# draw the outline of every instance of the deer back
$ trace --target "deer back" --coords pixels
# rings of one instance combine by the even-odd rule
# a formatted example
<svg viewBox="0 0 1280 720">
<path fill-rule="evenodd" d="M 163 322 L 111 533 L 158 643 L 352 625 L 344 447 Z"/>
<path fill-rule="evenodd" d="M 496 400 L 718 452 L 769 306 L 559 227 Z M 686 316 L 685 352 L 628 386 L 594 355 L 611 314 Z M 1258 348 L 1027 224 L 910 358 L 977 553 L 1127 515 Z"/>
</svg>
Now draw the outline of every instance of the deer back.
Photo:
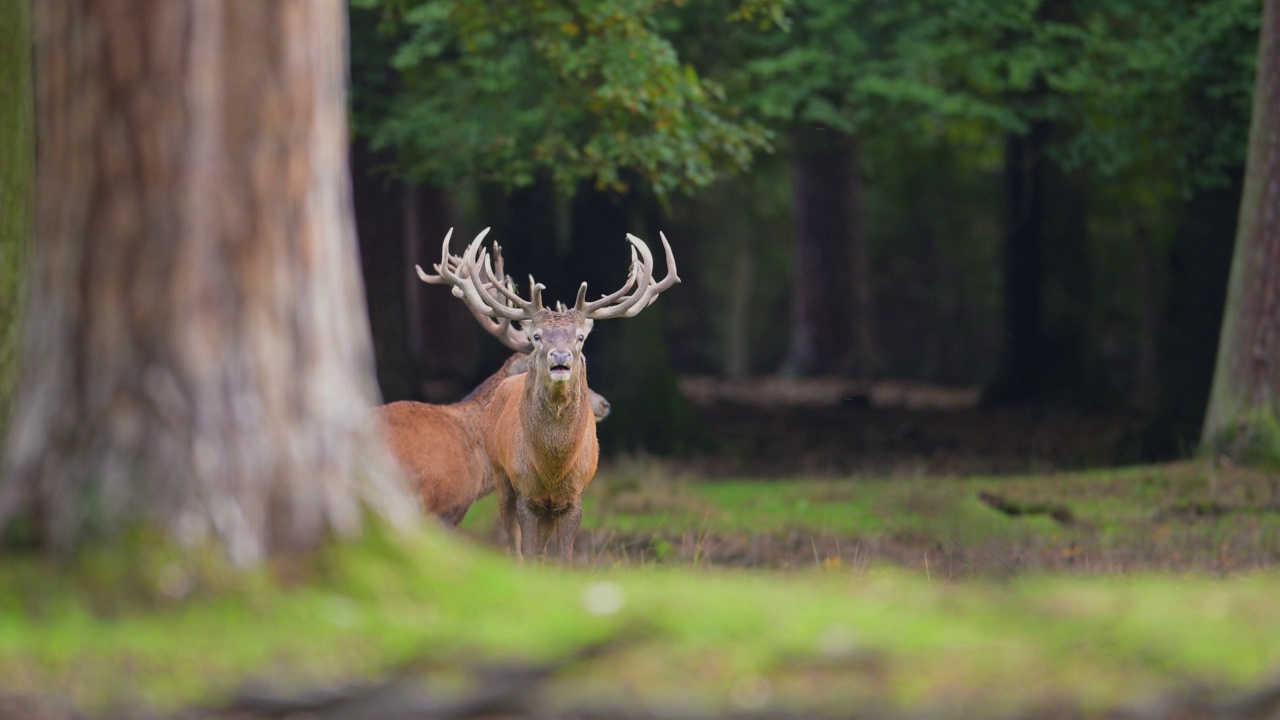
<svg viewBox="0 0 1280 720">
<path fill-rule="evenodd" d="M 400 400 L 377 409 L 384 437 L 398 463 L 420 500 L 425 511 L 456 523 L 475 500 L 492 490 L 491 470 L 482 448 L 483 407 L 475 403 L 439 405 Z"/>
</svg>

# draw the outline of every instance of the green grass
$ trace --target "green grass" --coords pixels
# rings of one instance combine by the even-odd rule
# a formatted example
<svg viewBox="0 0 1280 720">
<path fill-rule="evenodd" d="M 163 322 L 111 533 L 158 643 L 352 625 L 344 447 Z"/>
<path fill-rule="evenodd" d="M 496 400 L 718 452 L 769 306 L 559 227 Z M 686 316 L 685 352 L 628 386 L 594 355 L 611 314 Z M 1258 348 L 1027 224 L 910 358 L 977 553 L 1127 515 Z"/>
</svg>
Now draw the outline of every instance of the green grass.
<svg viewBox="0 0 1280 720">
<path fill-rule="evenodd" d="M 164 600 L 185 566 L 170 556 L 151 574 L 120 567 L 96 573 L 55 568 L 31 558 L 0 560 L 0 689 L 65 697 L 91 710 L 131 701 L 165 709 L 222 698 L 249 676 L 286 688 L 376 675 L 418 656 L 444 667 L 485 658 L 549 658 L 592 640 L 639 628 L 642 640 L 575 672 L 551 686 L 552 698 L 603 697 L 714 708 L 733 704 L 743 686 L 761 689 L 772 706 L 849 708 L 851 704 L 996 715 L 1066 699 L 1090 713 L 1196 681 L 1223 692 L 1263 683 L 1280 669 L 1280 573 L 1072 575 L 1037 572 L 1009 578 L 946 581 L 939 567 L 928 574 L 873 561 L 792 572 L 603 563 L 575 571 L 524 566 L 437 532 L 401 542 L 375 533 L 357 544 L 339 547 L 311 560 L 224 581 L 183 600 Z M 634 514 L 637 531 L 715 526 L 727 532 L 809 525 L 825 532 L 858 534 L 931 533 L 955 543 L 1007 543 L 1064 532 L 1049 519 L 1009 519 L 971 498 L 981 488 L 1028 500 L 1043 490 L 1119 538 L 1126 523 L 1150 518 L 1150 507 L 1204 484 L 1194 468 L 1177 467 L 1033 479 L 903 480 L 849 483 L 633 483 L 623 469 L 596 488 L 594 523 L 620 524 L 626 508 L 655 510 Z M 620 611 L 603 615 L 589 613 L 583 598 L 599 582 L 614 585 L 624 599 Z M 1252 492 L 1236 477 L 1212 490 L 1220 502 Z M 137 598 L 113 586 L 121 575 L 155 587 Z"/>
<path fill-rule="evenodd" d="M 1195 463 L 1005 478 L 903 478 L 699 482 L 673 475 L 660 466 L 632 463 L 604 470 L 585 496 L 584 528 L 631 537 L 652 537 L 665 544 L 686 537 L 780 536 L 797 532 L 844 540 L 843 550 L 872 547 L 870 559 L 923 564 L 926 551 L 949 558 L 947 572 L 962 575 L 1005 574 L 1014 570 L 1084 570 L 1110 573 L 1155 570 L 1234 571 L 1271 566 L 1280 555 L 1280 478 L 1243 469 L 1214 469 Z M 1019 505 L 1053 505 L 1069 511 L 1071 522 L 1060 522 L 1044 514 L 1009 516 L 979 499 L 984 491 Z M 488 498 L 474 508 L 462 527 L 475 535 L 492 535 L 497 512 Z M 666 554 L 681 561 L 688 552 Z"/>
</svg>

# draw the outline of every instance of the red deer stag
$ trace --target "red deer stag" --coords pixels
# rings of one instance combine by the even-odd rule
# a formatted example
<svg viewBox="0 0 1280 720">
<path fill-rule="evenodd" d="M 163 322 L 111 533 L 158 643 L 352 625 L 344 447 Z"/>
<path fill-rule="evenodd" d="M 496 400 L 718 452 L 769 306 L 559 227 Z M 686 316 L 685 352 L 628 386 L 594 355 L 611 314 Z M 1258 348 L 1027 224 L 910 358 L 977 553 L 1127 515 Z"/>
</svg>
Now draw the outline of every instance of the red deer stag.
<svg viewBox="0 0 1280 720">
<path fill-rule="evenodd" d="M 530 278 L 530 300 L 520 297 L 494 271 L 488 251 L 480 248 L 488 228 L 469 245 L 461 258 L 449 254 L 449 236 L 444 241 L 441 263 L 435 266 L 441 280 L 453 286 L 453 294 L 463 300 L 474 314 L 485 317 L 496 326 L 517 321 L 532 344 L 528 372 L 501 381 L 483 417 L 484 442 L 492 467 L 500 514 L 513 553 L 518 557 L 535 554 L 544 559 L 551 536 L 557 537 L 561 562 L 569 564 L 582 512 L 581 497 L 596 472 L 599 447 L 588 398 L 586 364 L 581 349 L 596 320 L 635 316 L 679 280 L 670 244 L 660 232 L 666 255 L 667 276 L 659 282 L 653 282 L 653 257 L 645 242 L 628 233 L 633 256 L 627 281 L 620 289 L 593 302 L 586 302 L 586 282 L 580 286 L 574 308 L 555 311 L 542 306 L 541 292 L 545 287 Z"/>
<path fill-rule="evenodd" d="M 534 347 L 518 329 L 511 327 L 510 322 L 496 322 L 480 314 L 481 325 L 507 347 L 515 351 L 498 370 L 457 403 L 442 405 L 408 401 L 392 402 L 377 409 L 386 441 L 420 499 L 424 510 L 455 526 L 460 523 L 473 503 L 492 492 L 494 485 L 491 467 L 484 449 L 481 431 L 483 413 L 499 384 L 509 377 L 528 371 L 528 352 Z M 596 423 L 608 416 L 611 406 L 604 397 L 587 389 Z M 420 277 L 428 283 L 439 283 L 438 279 L 427 276 L 419 270 Z"/>
</svg>

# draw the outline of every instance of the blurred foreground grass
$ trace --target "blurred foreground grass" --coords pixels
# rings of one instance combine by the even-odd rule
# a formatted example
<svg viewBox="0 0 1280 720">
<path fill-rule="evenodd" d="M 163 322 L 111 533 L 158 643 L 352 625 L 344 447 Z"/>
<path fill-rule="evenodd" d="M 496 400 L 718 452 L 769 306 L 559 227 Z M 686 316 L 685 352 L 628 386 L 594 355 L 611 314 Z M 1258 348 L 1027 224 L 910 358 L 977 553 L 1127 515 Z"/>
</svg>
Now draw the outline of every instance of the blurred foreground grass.
<svg viewBox="0 0 1280 720">
<path fill-rule="evenodd" d="M 550 684 L 550 702 L 596 698 L 693 708 L 862 708 L 991 716 L 1066 703 L 1090 713 L 1193 683 L 1217 692 L 1248 687 L 1280 678 L 1280 573 L 1076 575 L 1038 572 L 1010 578 L 947 581 L 938 566 L 925 573 L 877 562 L 827 563 L 796 572 L 597 562 L 574 571 L 523 566 L 439 532 L 397 541 L 374 531 L 361 542 L 243 577 L 226 577 L 208 590 L 191 586 L 182 560 L 153 554 L 112 569 L 57 569 L 30 557 L 0 560 L 0 692 L 67 698 L 92 711 L 131 704 L 166 709 L 219 700 L 250 678 L 287 690 L 377 676 L 413 659 L 440 669 L 493 659 L 549 659 L 589 641 L 637 631 L 641 639 Z M 893 533 L 961 507 L 956 518 L 937 520 L 952 542 L 981 542 L 1003 522 L 1018 522 L 970 498 L 978 487 L 996 487 L 1010 497 L 1034 493 L 1030 480 L 892 480 L 872 492 L 836 497 L 830 483 L 689 485 L 679 490 L 697 501 L 681 522 L 785 528 L 806 521 L 827 532 Z M 1122 531 L 1128 514 L 1149 518 L 1153 509 L 1115 501 L 1093 488 L 1071 504 L 1100 531 Z M 1138 470 L 1046 480 L 1056 497 L 1076 482 L 1101 487 L 1116 481 L 1143 497 L 1144 474 L 1163 470 Z M 629 481 L 623 476 L 601 486 L 592 523 L 620 525 Z M 1035 534 L 1061 531 L 1056 520 L 1034 516 Z M 935 505 L 920 506 L 923 487 L 936 489 Z M 135 594 L 121 588 L 130 583 L 150 584 Z M 657 517 L 634 512 L 636 527 Z M 1150 501 L 1162 503 L 1170 491 L 1164 487 Z"/>
<path fill-rule="evenodd" d="M 434 538 L 398 547 L 377 539 L 334 551 L 302 585 L 260 577 L 234 594 L 100 616 L 55 582 L 42 585 L 30 575 L 25 588 L 6 587 L 0 617 L 0 673 L 5 691 L 52 694 L 98 710 L 124 701 L 167 708 L 217 698 L 251 676 L 283 688 L 372 676 L 419 655 L 445 665 L 483 658 L 549 658 L 584 642 L 633 628 L 643 629 L 645 640 L 552 686 L 552 697 L 617 697 L 703 707 L 760 703 L 785 706 L 873 706 L 1004 712 L 1064 699 L 1092 710 L 1194 681 L 1219 690 L 1262 682 L 1280 670 L 1279 576 L 1273 573 L 1219 580 L 1200 577 L 1041 578 L 999 583 L 940 583 L 903 571 L 885 569 L 787 574 L 647 568 L 575 573 L 514 567 L 506 561 Z"/>
</svg>

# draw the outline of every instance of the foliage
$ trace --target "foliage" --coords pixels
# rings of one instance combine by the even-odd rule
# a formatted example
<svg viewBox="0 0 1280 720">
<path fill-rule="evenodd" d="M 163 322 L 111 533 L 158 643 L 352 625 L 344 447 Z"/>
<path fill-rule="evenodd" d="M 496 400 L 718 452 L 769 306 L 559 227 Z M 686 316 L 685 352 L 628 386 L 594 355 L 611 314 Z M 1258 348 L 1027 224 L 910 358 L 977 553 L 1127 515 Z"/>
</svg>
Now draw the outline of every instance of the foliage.
<svg viewBox="0 0 1280 720">
<path fill-rule="evenodd" d="M 468 178 L 495 180 L 510 186 L 529 185 L 540 170 L 548 170 L 562 190 L 571 191 L 580 180 L 592 180 L 600 188 L 625 189 L 624 171 L 633 171 L 660 194 L 704 186 L 725 170 L 746 167 L 755 153 L 768 147 L 768 135 L 758 124 L 741 118 L 720 87 L 681 61 L 670 41 L 660 33 L 657 15 L 672 0 L 567 0 L 524 3 L 476 3 L 459 0 L 359 0 L 353 13 L 380 11 L 380 30 L 395 47 L 387 61 L 398 74 L 399 90 L 385 111 L 356 103 L 357 126 L 372 135 L 375 145 L 396 147 L 402 172 L 409 177 L 449 185 Z M 750 18 L 768 9 L 768 3 L 746 4 L 741 11 Z M 353 49 L 356 60 L 377 54 Z"/>
<path fill-rule="evenodd" d="M 1052 0 L 988 1 L 798 0 L 789 7 L 789 32 L 757 35 L 747 68 L 754 88 L 743 104 L 770 121 L 815 123 L 846 132 L 908 119 L 912 132 L 947 135 L 976 122 L 990 130 L 1020 131 L 1032 120 L 1048 120 L 1070 127 L 1055 154 L 1064 165 L 1114 176 L 1134 166 L 1164 163 L 1189 188 L 1222 183 L 1224 172 L 1237 166 L 1242 156 L 1245 127 L 1223 124 L 1193 112 L 1199 98 L 1225 98 L 1247 116 L 1259 0 L 1218 0 L 1170 3 L 1153 0 L 1097 0 L 1067 7 Z"/>
</svg>

